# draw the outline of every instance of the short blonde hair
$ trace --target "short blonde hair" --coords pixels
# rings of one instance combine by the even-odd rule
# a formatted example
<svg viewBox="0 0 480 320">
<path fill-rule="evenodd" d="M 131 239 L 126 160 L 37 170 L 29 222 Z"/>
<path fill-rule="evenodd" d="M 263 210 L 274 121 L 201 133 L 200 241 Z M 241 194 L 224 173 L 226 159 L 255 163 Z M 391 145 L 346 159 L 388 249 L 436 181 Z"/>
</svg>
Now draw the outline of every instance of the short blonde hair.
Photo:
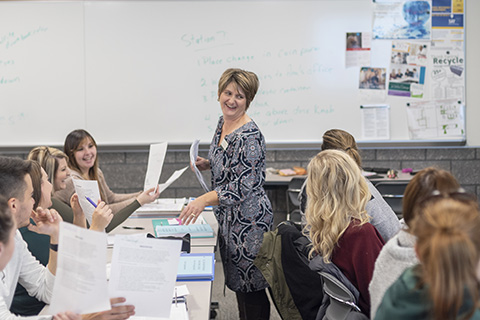
<svg viewBox="0 0 480 320">
<path fill-rule="evenodd" d="M 307 190 L 308 201 L 306 211 L 307 229 L 309 231 L 313 246 L 310 254 L 317 253 L 322 255 L 325 262 L 329 263 L 335 246 L 353 218 L 359 219 L 361 225 L 369 222 L 369 217 L 366 212 L 365 207 L 371 196 L 368 186 L 361 173 L 360 168 L 351 157 L 341 150 L 324 150 L 317 154 L 310 162 L 308 166 Z"/>
<path fill-rule="evenodd" d="M 259 86 L 259 82 L 258 78 L 256 74 L 252 72 L 239 69 L 232 68 L 225 71 L 220 78 L 218 85 L 218 97 L 220 97 L 221 93 L 225 90 L 228 85 L 233 82 L 243 91 L 246 97 L 246 108 L 247 110 L 251 102 L 254 98 L 258 90 Z"/>
</svg>

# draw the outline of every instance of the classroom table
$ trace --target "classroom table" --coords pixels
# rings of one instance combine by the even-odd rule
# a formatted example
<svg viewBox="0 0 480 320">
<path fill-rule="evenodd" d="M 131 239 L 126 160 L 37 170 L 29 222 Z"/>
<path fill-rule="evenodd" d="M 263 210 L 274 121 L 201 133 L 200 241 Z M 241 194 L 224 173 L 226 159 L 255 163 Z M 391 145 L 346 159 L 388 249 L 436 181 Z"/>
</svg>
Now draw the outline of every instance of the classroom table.
<svg viewBox="0 0 480 320">
<path fill-rule="evenodd" d="M 293 177 L 302 177 L 306 178 L 306 175 L 302 175 L 282 176 L 278 174 L 275 174 L 267 172 L 266 174 L 265 187 L 268 188 L 283 187 L 287 187 Z M 386 174 L 378 174 L 375 176 L 380 176 L 382 177 L 368 179 L 374 184 L 382 181 L 410 181 L 414 176 L 409 173 L 404 173 L 399 170 L 396 178 L 388 178 Z"/>
<path fill-rule="evenodd" d="M 208 320 L 210 317 L 210 307 L 213 281 L 179 281 L 175 285 L 187 285 L 188 289 L 190 293 L 187 297 L 187 303 L 189 318 L 191 320 Z M 204 211 L 202 214 L 206 221 L 211 226 L 214 231 L 214 238 L 191 238 L 191 253 L 213 253 L 215 252 L 218 235 L 218 224 L 212 211 Z M 130 218 L 110 232 L 109 235 L 122 234 L 149 233 L 154 234 L 152 220 L 157 218 L 137 218 Z M 111 255 L 113 250 L 109 249 L 108 252 L 107 262 L 111 260 Z M 145 229 L 126 229 L 122 226 L 136 227 L 140 227 Z"/>
</svg>

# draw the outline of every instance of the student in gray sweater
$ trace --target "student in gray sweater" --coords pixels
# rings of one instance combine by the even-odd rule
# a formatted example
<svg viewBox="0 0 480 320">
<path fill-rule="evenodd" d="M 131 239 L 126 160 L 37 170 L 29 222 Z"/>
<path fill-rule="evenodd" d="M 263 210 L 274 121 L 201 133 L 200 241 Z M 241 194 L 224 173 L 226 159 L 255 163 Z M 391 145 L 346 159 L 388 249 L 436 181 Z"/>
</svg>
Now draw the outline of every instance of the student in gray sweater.
<svg viewBox="0 0 480 320">
<path fill-rule="evenodd" d="M 454 176 L 445 170 L 430 167 L 422 170 L 414 176 L 407 186 L 404 194 L 403 203 L 403 226 L 399 233 L 388 241 L 382 249 L 376 261 L 373 276 L 369 286 L 369 290 L 371 301 L 371 319 L 375 318 L 376 312 L 384 295 L 387 290 L 400 276 L 406 269 L 419 263 L 414 248 L 416 240 L 409 230 L 409 226 L 414 218 L 414 207 L 424 198 L 432 194 L 435 189 L 443 193 L 458 190 L 460 186 Z"/>
<path fill-rule="evenodd" d="M 385 201 L 381 195 L 371 182 L 365 178 L 370 192 L 372 196 L 366 207 L 367 214 L 371 217 L 370 223 L 375 227 L 382 237 L 385 242 L 395 235 L 399 231 L 401 226 L 398 218 L 389 205 Z M 352 157 L 359 167 L 361 167 L 361 158 L 354 137 L 349 133 L 343 130 L 337 129 L 332 129 L 325 132 L 322 138 L 323 142 L 321 148 L 322 151 L 331 149 L 342 150 Z M 302 225 L 305 225 L 304 215 L 306 204 L 306 182 L 305 182 L 299 195 L 301 204 L 302 218 Z"/>
</svg>

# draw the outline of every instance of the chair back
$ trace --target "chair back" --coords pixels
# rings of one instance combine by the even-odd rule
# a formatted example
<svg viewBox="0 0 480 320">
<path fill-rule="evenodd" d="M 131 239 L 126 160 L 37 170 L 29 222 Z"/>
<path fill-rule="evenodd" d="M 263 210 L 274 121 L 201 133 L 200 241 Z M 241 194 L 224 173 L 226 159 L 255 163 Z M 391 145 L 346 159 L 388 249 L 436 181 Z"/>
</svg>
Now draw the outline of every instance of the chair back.
<svg viewBox="0 0 480 320">
<path fill-rule="evenodd" d="M 300 204 L 299 195 L 301 191 L 301 187 L 302 187 L 307 177 L 293 177 L 289 183 L 287 191 L 287 200 L 286 198 L 287 206 L 287 220 L 291 221 L 299 228 L 301 224 L 302 210 L 301 212 Z"/>
<path fill-rule="evenodd" d="M 319 273 L 323 280 L 324 286 L 323 284 L 324 293 L 328 296 L 330 300 L 325 313 L 322 319 L 325 320 L 336 320 L 359 319 L 359 320 L 368 319 L 368 317 L 363 314 L 358 306 L 357 306 L 355 297 L 349 289 L 340 281 L 334 276 L 326 272 L 320 271 Z"/>
<path fill-rule="evenodd" d="M 382 196 L 384 200 L 388 203 L 399 218 L 402 218 L 402 206 L 403 194 L 408 183 L 408 181 L 381 181 L 375 184 L 376 188 Z"/>
</svg>

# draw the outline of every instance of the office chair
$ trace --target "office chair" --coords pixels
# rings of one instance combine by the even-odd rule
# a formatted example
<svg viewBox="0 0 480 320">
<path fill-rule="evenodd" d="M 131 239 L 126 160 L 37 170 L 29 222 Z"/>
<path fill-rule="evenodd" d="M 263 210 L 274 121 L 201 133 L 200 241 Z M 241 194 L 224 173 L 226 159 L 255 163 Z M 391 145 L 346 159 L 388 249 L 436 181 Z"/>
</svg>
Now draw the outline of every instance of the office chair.
<svg viewBox="0 0 480 320">
<path fill-rule="evenodd" d="M 302 185 L 304 184 L 306 177 L 292 177 L 292 178 L 288 186 L 287 193 L 287 220 L 293 222 L 297 228 L 301 228 L 301 221 L 302 213 L 300 207 L 300 202 L 297 196 L 300 194 Z M 293 208 L 290 208 L 290 204 L 292 204 Z"/>
<path fill-rule="evenodd" d="M 376 182 L 375 186 L 386 202 L 390 205 L 392 209 L 401 220 L 402 216 L 402 206 L 403 194 L 408 183 L 408 181 L 381 181 L 377 183 Z"/>
<path fill-rule="evenodd" d="M 369 318 L 361 313 L 361 309 L 357 306 L 355 297 L 351 291 L 340 281 L 334 276 L 326 272 L 319 272 L 323 280 L 323 288 L 324 292 L 330 299 L 329 304 L 325 311 L 325 315 L 323 316 L 323 320 L 346 320 L 350 319 L 365 320 Z M 318 314 L 316 318 L 319 318 Z"/>
</svg>

